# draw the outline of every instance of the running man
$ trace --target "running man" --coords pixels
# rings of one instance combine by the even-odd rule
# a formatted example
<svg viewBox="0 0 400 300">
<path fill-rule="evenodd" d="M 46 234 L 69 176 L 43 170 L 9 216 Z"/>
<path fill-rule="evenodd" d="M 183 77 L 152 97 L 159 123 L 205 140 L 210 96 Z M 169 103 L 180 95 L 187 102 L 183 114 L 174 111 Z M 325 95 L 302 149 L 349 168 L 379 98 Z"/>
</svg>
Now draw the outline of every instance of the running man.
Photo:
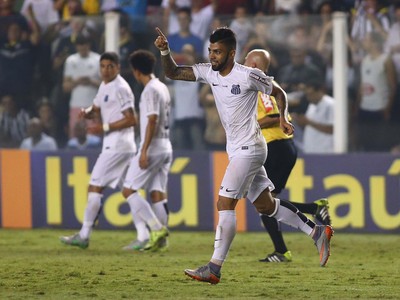
<svg viewBox="0 0 400 300">
<path fill-rule="evenodd" d="M 221 120 L 226 132 L 229 161 L 221 186 L 217 206 L 219 214 L 219 219 L 216 231 L 213 255 L 209 263 L 196 269 L 186 269 L 185 274 L 194 279 L 215 284 L 220 281 L 222 265 L 226 258 L 236 232 L 236 217 L 235 208 L 239 199 L 246 197 L 255 207 L 260 214 L 266 214 L 293 227 L 300 229 L 313 239 L 317 247 L 320 257 L 320 266 L 326 266 L 330 253 L 330 240 L 334 230 L 328 225 L 317 225 L 300 212 L 289 202 L 272 197 L 271 192 L 274 188 L 273 183 L 268 178 L 263 164 L 267 156 L 267 146 L 257 122 L 257 108 L 258 90 L 269 95 L 274 88 L 283 93 L 285 92 L 273 83 L 272 78 L 267 76 L 260 70 L 237 64 L 234 59 L 236 51 L 236 38 L 234 32 L 227 27 L 217 29 L 210 35 L 209 56 L 210 63 L 196 64 L 192 66 L 177 66 L 170 53 L 167 39 L 160 29 L 156 28 L 159 35 L 154 42 L 156 47 L 161 51 L 161 59 L 166 76 L 174 80 L 198 81 L 210 84 Z M 278 97 L 280 112 L 280 125 L 285 134 L 293 134 L 293 126 L 288 120 L 287 104 L 284 97 Z"/>
<path fill-rule="evenodd" d="M 137 230 L 137 239 L 123 249 L 128 250 L 147 250 L 154 251 L 166 249 L 168 232 L 167 228 L 168 218 L 167 198 L 166 196 L 168 176 L 172 160 L 172 148 L 169 136 L 169 118 L 171 106 L 171 100 L 167 86 L 154 76 L 155 57 L 151 52 L 144 50 L 137 50 L 131 54 L 129 59 L 133 74 L 137 82 L 144 86 L 140 99 L 140 129 L 141 141 L 138 153 L 131 161 L 124 184 L 123 194 L 130 206 L 135 226 Z M 143 187 L 151 196 L 153 210 L 145 199 L 140 196 L 137 191 Z"/>
<path fill-rule="evenodd" d="M 297 150 L 293 141 L 293 134 L 287 136 L 279 126 L 279 109 L 274 94 L 268 95 L 258 92 L 258 122 L 261 128 L 268 147 L 268 154 L 264 166 L 268 173 L 269 177 L 273 183 L 275 188 L 271 193 L 273 197 L 277 197 L 285 187 L 288 179 L 297 159 Z M 260 215 L 265 228 L 269 234 L 273 243 L 275 251 L 267 256 L 259 261 L 263 262 L 288 262 L 292 261 L 292 254 L 287 248 L 278 221 L 274 218 L 267 215 Z M 297 203 L 291 202 L 294 206 L 302 212 L 314 215 L 317 220 L 322 224 L 327 225 L 331 225 L 330 215 L 328 209 L 328 200 L 324 198 L 315 201 L 314 203 Z M 259 69 L 263 71 L 267 74 L 270 62 L 270 55 L 268 51 L 261 49 L 254 49 L 248 53 L 245 59 L 244 65 L 250 67 Z"/>
<path fill-rule="evenodd" d="M 100 69 L 102 81 L 92 106 L 81 110 L 79 118 L 92 119 L 101 117 L 102 124 L 94 122 L 88 129 L 91 133 L 98 134 L 104 134 L 102 151 L 97 159 L 91 174 L 90 184 L 88 190 L 88 202 L 85 211 L 83 224 L 79 232 L 71 236 L 64 236 L 60 237 L 60 241 L 65 244 L 79 247 L 85 250 L 89 245 L 89 239 L 95 222 L 101 210 L 102 204 L 103 191 L 106 187 L 115 188 L 122 183 L 129 164 L 130 160 L 136 152 L 136 147 L 133 127 L 136 123 L 134 112 L 134 96 L 127 82 L 119 75 L 120 69 L 120 65 L 118 55 L 113 52 L 104 52 L 100 58 Z"/>
</svg>

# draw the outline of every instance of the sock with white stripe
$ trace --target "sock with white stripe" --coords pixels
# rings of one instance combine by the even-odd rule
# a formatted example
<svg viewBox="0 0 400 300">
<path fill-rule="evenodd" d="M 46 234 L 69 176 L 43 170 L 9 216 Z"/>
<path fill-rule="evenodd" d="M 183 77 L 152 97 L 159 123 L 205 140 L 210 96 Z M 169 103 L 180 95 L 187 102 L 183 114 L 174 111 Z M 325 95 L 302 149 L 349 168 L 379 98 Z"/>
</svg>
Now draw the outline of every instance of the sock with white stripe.
<svg viewBox="0 0 400 300">
<path fill-rule="evenodd" d="M 284 223 L 292 227 L 297 228 L 301 230 L 305 233 L 310 236 L 315 226 L 315 223 L 309 219 L 294 206 L 290 202 L 282 200 L 275 198 L 275 202 L 276 206 L 274 213 L 268 216 L 273 217 L 279 221 Z"/>
</svg>

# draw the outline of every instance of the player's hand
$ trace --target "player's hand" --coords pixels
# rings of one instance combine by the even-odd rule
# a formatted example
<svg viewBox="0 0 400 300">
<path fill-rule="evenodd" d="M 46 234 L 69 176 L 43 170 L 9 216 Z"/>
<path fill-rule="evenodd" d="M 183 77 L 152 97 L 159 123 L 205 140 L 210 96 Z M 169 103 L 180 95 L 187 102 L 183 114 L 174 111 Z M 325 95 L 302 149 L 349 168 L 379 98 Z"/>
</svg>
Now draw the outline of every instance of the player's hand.
<svg viewBox="0 0 400 300">
<path fill-rule="evenodd" d="M 293 124 L 288 121 L 284 119 L 282 121 L 281 119 L 280 126 L 281 128 L 286 135 L 292 135 L 294 132 L 294 128 Z"/>
<path fill-rule="evenodd" d="M 82 107 L 78 115 L 79 120 L 80 119 L 85 119 L 86 117 L 85 109 L 83 108 Z"/>
<path fill-rule="evenodd" d="M 147 169 L 149 164 L 148 160 L 147 153 L 143 152 L 141 152 L 139 160 L 139 167 L 142 169 Z"/>
<path fill-rule="evenodd" d="M 155 41 L 154 44 L 157 48 L 161 51 L 167 50 L 169 48 L 168 43 L 168 41 L 166 37 L 160 29 L 160 28 L 157 27 L 155 28 L 158 34 L 158 36 Z"/>
</svg>

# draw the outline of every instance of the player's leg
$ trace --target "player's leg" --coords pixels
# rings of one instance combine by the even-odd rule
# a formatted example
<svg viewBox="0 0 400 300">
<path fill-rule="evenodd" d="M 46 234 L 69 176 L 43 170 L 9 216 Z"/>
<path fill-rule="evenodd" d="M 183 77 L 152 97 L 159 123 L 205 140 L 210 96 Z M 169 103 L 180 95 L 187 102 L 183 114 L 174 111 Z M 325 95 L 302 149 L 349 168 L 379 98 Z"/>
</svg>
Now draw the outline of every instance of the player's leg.
<svg viewBox="0 0 400 300">
<path fill-rule="evenodd" d="M 317 221 L 321 224 L 326 225 L 331 225 L 331 218 L 329 212 L 329 206 L 328 199 L 326 198 L 322 198 L 317 200 L 316 200 L 312 203 L 301 203 L 293 202 L 291 201 L 292 204 L 303 213 L 310 214 L 314 216 Z"/>
<path fill-rule="evenodd" d="M 124 174 L 129 161 L 133 153 L 101 153 L 98 158 L 92 171 L 89 188 L 88 189 L 88 199 L 84 214 L 84 220 L 80 232 L 73 235 L 60 237 L 60 241 L 65 244 L 77 246 L 83 249 L 87 248 L 89 244 L 89 239 L 95 223 L 101 211 L 102 204 L 101 200 L 103 196 L 103 190 L 107 187 L 115 188 L 121 180 L 121 178 Z"/>
<path fill-rule="evenodd" d="M 168 232 L 167 228 L 163 226 L 155 214 L 150 205 L 143 197 L 139 195 L 138 190 L 148 185 L 149 181 L 154 175 L 156 161 L 152 159 L 148 168 L 146 169 L 141 169 L 139 165 L 139 154 L 132 159 L 124 182 L 123 195 L 127 200 L 130 207 L 133 219 L 143 220 L 151 230 L 149 241 L 144 245 L 143 250 L 156 250 L 159 240 L 167 236 Z"/>
<path fill-rule="evenodd" d="M 296 163 L 297 155 L 297 150 L 292 140 L 293 139 L 281 139 L 268 143 L 268 155 L 264 165 L 269 178 L 274 185 L 273 195 L 274 197 L 284 189 L 292 169 Z M 280 225 L 276 219 L 264 214 L 260 215 L 263 224 L 273 243 L 274 247 L 273 253 L 267 255 L 265 259 L 259 260 L 262 262 L 287 262 L 292 260 L 291 252 L 288 250 L 283 237 Z"/>
<path fill-rule="evenodd" d="M 186 269 L 185 274 L 196 280 L 217 284 L 220 280 L 221 274 L 220 270 L 226 258 L 236 233 L 236 214 L 235 209 L 238 199 L 244 198 L 257 170 L 262 165 L 264 158 L 254 158 L 250 156 L 246 157 L 237 156 L 231 158 L 222 182 L 217 205 L 219 217 L 215 235 L 214 250 L 212 257 L 209 263 L 196 269 Z"/>
<path fill-rule="evenodd" d="M 282 200 L 273 198 L 270 191 L 269 182 L 270 182 L 266 174 L 264 167 L 262 167 L 255 177 L 249 191 L 248 198 L 254 205 L 259 213 L 268 215 L 268 216 L 276 218 L 280 222 L 282 222 L 288 225 L 301 230 L 313 238 L 318 250 L 320 254 L 320 262 L 321 266 L 325 266 L 328 260 L 330 253 L 330 240 L 334 230 L 329 226 L 324 226 L 316 225 L 313 221 L 309 219 L 289 202 Z"/>
<path fill-rule="evenodd" d="M 152 203 L 152 208 L 157 217 L 160 221 L 163 226 L 168 227 L 168 217 L 169 213 L 168 204 L 167 193 L 168 175 L 170 170 L 172 159 L 172 152 L 168 152 L 154 156 L 159 158 L 155 159 L 160 163 L 154 166 L 157 171 L 152 177 L 148 185 L 148 190 L 150 191 L 150 195 Z"/>
</svg>

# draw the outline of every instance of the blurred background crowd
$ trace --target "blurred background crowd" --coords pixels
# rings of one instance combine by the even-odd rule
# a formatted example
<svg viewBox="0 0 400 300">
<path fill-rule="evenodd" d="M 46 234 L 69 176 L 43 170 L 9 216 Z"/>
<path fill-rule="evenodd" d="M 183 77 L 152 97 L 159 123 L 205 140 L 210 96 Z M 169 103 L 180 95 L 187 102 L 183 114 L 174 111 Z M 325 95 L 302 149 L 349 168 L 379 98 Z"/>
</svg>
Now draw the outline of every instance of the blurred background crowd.
<svg viewBox="0 0 400 300">
<path fill-rule="evenodd" d="M 238 44 L 235 61 L 242 63 L 249 50 L 262 47 L 271 53 L 271 64 L 268 72 L 287 91 L 292 119 L 296 126 L 295 140 L 299 150 L 303 152 L 302 127 L 308 126 L 312 117 L 309 107 L 325 97 L 333 97 L 333 61 L 332 14 L 337 11 L 345 12 L 348 19 L 348 37 L 344 42 L 348 50 L 347 76 L 348 80 L 349 152 L 385 152 L 400 153 L 400 26 L 400 0 L 391 0 L 183 0 L 0 0 L 0 148 L 20 148 L 50 150 L 57 149 L 95 149 L 101 147 L 101 137 L 86 133 L 86 123 L 77 119 L 79 109 L 90 105 L 101 82 L 99 71 L 99 58 L 105 47 L 104 14 L 110 10 L 119 13 L 121 74 L 130 84 L 136 98 L 136 109 L 142 89 L 135 81 L 129 68 L 128 59 L 130 53 L 141 48 L 150 50 L 160 56 L 153 44 L 156 35 L 155 26 L 160 27 L 167 36 L 173 56 L 178 64 L 191 64 L 208 61 L 208 36 L 217 27 L 228 26 L 236 32 Z M 171 119 L 171 132 L 174 149 L 193 150 L 225 150 L 225 137 L 210 88 L 198 83 L 167 80 L 162 73 L 162 68 L 158 64 L 157 75 L 169 86 L 173 102 L 173 115 Z M 324 121 L 333 123 L 333 105 Z"/>
</svg>

